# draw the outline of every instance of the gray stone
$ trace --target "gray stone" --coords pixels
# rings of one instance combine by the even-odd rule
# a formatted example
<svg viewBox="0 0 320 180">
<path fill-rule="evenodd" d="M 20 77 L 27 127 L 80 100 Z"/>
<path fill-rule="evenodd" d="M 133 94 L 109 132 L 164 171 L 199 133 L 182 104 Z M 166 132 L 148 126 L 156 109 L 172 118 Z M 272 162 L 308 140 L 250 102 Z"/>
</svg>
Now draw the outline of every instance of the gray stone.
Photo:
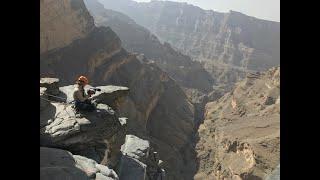
<svg viewBox="0 0 320 180">
<path fill-rule="evenodd" d="M 97 173 L 95 179 L 96 180 L 113 180 L 113 178 L 108 177 L 100 173 Z"/>
<path fill-rule="evenodd" d="M 57 78 L 51 78 L 45 77 L 47 78 L 41 78 L 40 81 L 40 87 L 45 87 L 47 88 L 46 93 L 50 95 L 55 95 L 53 96 L 59 95 L 60 91 L 59 90 L 59 79 Z"/>
<path fill-rule="evenodd" d="M 147 141 L 139 138 L 133 135 L 127 135 L 125 143 L 121 148 L 123 155 L 120 161 L 118 169 L 119 169 L 119 175 L 120 179 L 129 180 L 152 179 L 156 180 L 159 176 L 164 178 L 164 171 L 159 165 L 160 161 L 158 153 L 153 151 L 150 147 L 150 143 Z"/>
<path fill-rule="evenodd" d="M 144 161 L 147 155 L 149 147 L 150 147 L 150 143 L 146 140 L 141 139 L 133 135 L 127 135 L 125 140 L 125 144 L 122 145 L 121 150 L 124 155 L 125 153 L 125 155 L 138 160 Z"/>
<path fill-rule="evenodd" d="M 128 95 L 129 93 L 129 88 L 125 87 L 118 86 L 114 86 L 108 85 L 110 86 L 101 86 L 95 87 L 101 89 L 101 91 L 96 91 L 96 94 L 92 97 L 95 102 L 98 103 L 106 104 L 112 108 L 112 109 L 118 113 L 117 111 L 119 105 L 125 103 Z"/>
<path fill-rule="evenodd" d="M 85 171 L 89 178 L 95 178 L 96 173 L 99 171 L 96 167 L 96 163 L 97 164 L 94 160 L 90 159 L 87 158 L 82 156 L 76 155 L 73 156 L 76 162 L 77 165 L 78 163 L 77 167 Z"/>
<path fill-rule="evenodd" d="M 65 180 L 77 180 L 75 179 L 84 180 L 89 180 L 89 179 L 86 173 L 78 168 L 76 166 L 75 160 L 70 152 L 62 150 L 50 148 L 40 147 L 40 179 L 43 180 L 52 180 L 56 179 Z"/>
<path fill-rule="evenodd" d="M 111 174 L 111 170 L 105 166 L 98 164 L 97 163 L 96 168 L 98 168 L 98 169 L 102 174 L 106 175 L 110 175 Z"/>
<path fill-rule="evenodd" d="M 119 178 L 115 171 L 111 169 L 110 170 L 107 166 L 99 165 L 101 164 L 96 164 L 96 169 L 97 167 L 100 172 L 100 174 L 104 175 L 105 176 L 110 177 L 114 179 L 119 179 Z"/>
<path fill-rule="evenodd" d="M 101 165 L 94 161 L 85 157 L 77 155 L 73 155 L 69 152 L 64 150 L 44 147 L 40 147 L 40 179 L 43 180 L 84 180 L 97 179 L 118 180 L 117 176 L 114 171 L 110 169 L 106 166 Z M 113 172 L 108 174 L 104 172 Z M 104 169 L 104 171 L 100 171 L 100 169 Z"/>
<path fill-rule="evenodd" d="M 120 161 L 119 176 L 121 180 L 140 180 L 144 179 L 145 175 L 146 165 L 139 161 L 133 158 L 127 156 L 123 156 Z"/>
</svg>

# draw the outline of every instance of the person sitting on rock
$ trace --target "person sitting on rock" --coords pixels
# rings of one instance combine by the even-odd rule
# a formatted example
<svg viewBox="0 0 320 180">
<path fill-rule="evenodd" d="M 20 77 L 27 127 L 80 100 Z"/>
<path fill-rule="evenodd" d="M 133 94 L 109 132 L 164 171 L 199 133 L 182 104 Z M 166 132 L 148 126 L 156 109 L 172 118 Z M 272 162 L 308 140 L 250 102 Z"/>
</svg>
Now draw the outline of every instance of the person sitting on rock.
<svg viewBox="0 0 320 180">
<path fill-rule="evenodd" d="M 76 84 L 77 84 L 77 88 L 76 86 L 73 93 L 73 97 L 75 102 L 75 108 L 77 111 L 81 110 L 85 111 L 92 112 L 96 109 L 95 105 L 91 102 L 91 98 L 90 98 L 93 93 L 94 92 L 88 91 L 87 93 L 89 94 L 85 94 L 85 92 L 84 88 L 88 83 L 88 79 L 84 76 L 80 76 L 77 81 Z"/>
</svg>

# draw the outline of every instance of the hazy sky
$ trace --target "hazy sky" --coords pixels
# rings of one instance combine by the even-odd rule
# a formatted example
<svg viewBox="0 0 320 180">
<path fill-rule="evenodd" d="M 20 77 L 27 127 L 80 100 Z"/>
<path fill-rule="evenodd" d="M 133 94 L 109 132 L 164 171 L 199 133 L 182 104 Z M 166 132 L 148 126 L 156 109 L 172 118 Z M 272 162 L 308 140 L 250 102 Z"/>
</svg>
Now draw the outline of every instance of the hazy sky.
<svg viewBox="0 0 320 180">
<path fill-rule="evenodd" d="M 232 10 L 244 13 L 244 14 L 258 18 L 263 19 L 269 20 L 276 21 L 280 22 L 280 0 L 171 0 L 169 1 L 186 2 L 200 7 L 203 9 L 211 9 L 215 11 L 224 12 L 229 12 L 229 10 Z M 150 0 L 136 0 L 134 1 L 143 2 L 150 2 Z"/>
</svg>

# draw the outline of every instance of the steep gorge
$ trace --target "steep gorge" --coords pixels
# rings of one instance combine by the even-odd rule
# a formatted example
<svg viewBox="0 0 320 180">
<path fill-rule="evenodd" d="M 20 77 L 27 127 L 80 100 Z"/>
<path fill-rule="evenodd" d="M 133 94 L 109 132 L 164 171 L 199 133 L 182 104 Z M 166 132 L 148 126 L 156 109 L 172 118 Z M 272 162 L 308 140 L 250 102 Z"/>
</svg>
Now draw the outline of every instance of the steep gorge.
<svg viewBox="0 0 320 180">
<path fill-rule="evenodd" d="M 124 48 L 132 52 L 144 54 L 148 59 L 155 62 L 158 66 L 164 70 L 183 87 L 196 89 L 204 93 L 212 92 L 212 86 L 215 82 L 210 75 L 202 66 L 199 62 L 192 61 L 191 58 L 175 50 L 167 43 L 163 44 L 159 42 L 158 38 L 145 28 L 137 24 L 125 14 L 107 9 L 100 3 L 96 0 L 85 0 L 85 3 L 89 11 L 95 19 L 95 24 L 98 26 L 110 27 L 120 38 Z"/>
<path fill-rule="evenodd" d="M 221 61 L 201 60 L 201 64 L 182 54 L 180 51 L 193 57 L 190 53 L 196 48 L 191 46 L 188 52 L 175 46 L 176 40 L 183 32 L 176 32 L 178 37 L 170 38 L 165 39 L 163 44 L 159 42 L 158 38 L 163 39 L 160 35 L 154 35 L 155 31 L 140 19 L 147 20 L 155 14 L 160 13 L 159 17 L 166 16 L 170 16 L 179 8 L 182 3 L 164 2 L 139 3 L 132 1 L 125 1 L 109 2 L 101 0 L 99 4 L 98 0 L 86 0 L 85 3 L 95 20 L 95 23 L 99 26 L 108 26 L 118 34 L 125 48 L 131 51 L 145 54 L 149 59 L 153 60 L 182 86 L 190 101 L 191 100 L 195 108 L 195 121 L 198 123 L 204 119 L 204 107 L 207 102 L 216 100 L 233 88 L 236 82 L 244 78 L 246 73 L 255 72 L 244 67 L 240 67 L 231 63 Z M 185 7 L 185 4 L 181 6 L 191 10 L 182 15 L 190 16 L 193 12 L 194 7 Z M 151 29 L 151 32 L 145 28 L 135 23 L 134 20 Z M 172 20 L 166 20 L 162 19 L 160 23 L 168 23 Z M 210 32 L 196 32 L 201 35 L 208 33 L 213 33 L 208 30 Z M 176 25 L 166 24 L 170 28 L 174 28 Z M 186 27 L 182 26 L 179 30 L 186 31 Z M 141 13 L 146 12 L 148 16 L 144 17 Z M 121 12 L 127 13 L 133 20 Z M 184 42 L 189 46 L 191 42 Z M 201 47 L 202 51 L 207 48 Z M 115 11 L 111 9 L 119 10 L 120 12 Z M 155 23 L 159 20 L 154 19 Z M 215 23 L 211 26 L 217 26 Z M 257 61 L 262 59 L 258 57 Z M 105 3 L 104 7 L 101 3 Z M 170 42 L 173 46 L 166 42 Z M 207 76 L 210 74 L 211 78 Z M 237 60 L 240 58 L 234 58 Z M 208 37 L 203 39 L 208 39 Z"/>
<path fill-rule="evenodd" d="M 126 137 L 126 142 L 131 143 L 136 142 L 129 139 L 141 138 L 150 142 L 136 148 L 134 153 L 127 151 L 133 156 L 140 155 L 139 160 L 145 163 L 144 156 L 149 146 L 159 153 L 164 168 L 166 172 L 166 179 L 222 179 L 226 178 L 239 179 L 264 179 L 279 163 L 280 146 L 279 125 L 280 103 L 280 67 L 276 67 L 265 73 L 252 72 L 235 64 L 227 64 L 223 66 L 212 61 L 201 64 L 193 61 L 188 57 L 175 50 L 167 43 L 162 44 L 158 41 L 157 37 L 122 14 L 114 11 L 104 11 L 104 16 L 94 15 L 95 20 L 102 20 L 95 22 L 87 10 L 82 0 L 67 0 L 61 1 L 41 0 L 40 21 L 41 26 L 40 43 L 40 77 L 58 77 L 61 85 L 66 87 L 59 88 L 67 95 L 73 90 L 71 86 L 80 74 L 89 77 L 90 85 L 104 87 L 109 84 L 128 87 L 128 97 L 120 101 L 116 100 L 111 104 L 104 102 L 115 110 L 116 114 L 112 116 L 112 122 L 118 125 L 126 126 L 126 133 L 136 135 Z M 80 153 L 84 156 L 96 160 L 98 164 L 114 165 L 113 159 L 107 163 L 99 158 L 93 157 L 80 149 L 87 146 L 86 142 L 81 142 L 81 148 L 74 139 L 83 138 L 82 132 L 98 133 L 100 138 L 112 131 L 100 129 L 94 132 L 89 128 L 85 119 L 77 119 L 78 124 L 65 123 L 62 130 L 58 122 L 46 125 L 47 121 L 40 119 L 40 135 L 49 141 L 66 137 L 49 137 L 43 128 L 48 126 L 61 134 L 74 129 L 78 134 L 70 136 L 72 145 L 72 154 L 64 152 L 57 158 L 62 159 L 66 156 L 75 159 L 76 165 L 88 170 L 87 174 L 98 179 L 102 174 L 116 179 L 114 173 L 99 165 L 76 155 Z M 40 117 L 44 114 L 42 98 L 44 90 L 43 86 L 40 90 Z M 134 169 L 124 169 L 122 174 L 118 171 L 120 177 L 131 177 L 124 173 L 138 171 Z M 44 105 L 50 108 L 62 109 L 62 104 L 53 103 Z M 43 170 L 52 165 L 43 161 Z M 126 161 L 132 157 L 123 155 L 121 161 Z M 215 101 L 207 104 L 205 112 L 199 107 L 204 107 L 207 101 Z M 242 78 L 246 77 L 233 88 L 234 83 Z M 212 77 L 208 76 L 202 65 L 209 71 Z M 130 29 L 132 36 L 124 37 Z M 87 167 L 84 162 L 89 162 L 93 167 Z M 96 142 L 90 138 L 88 145 Z M 116 138 L 107 138 L 113 143 Z M 97 150 L 101 145 L 93 144 Z M 226 91 L 232 91 L 221 97 Z M 123 133 L 118 141 L 123 140 Z M 119 150 L 119 143 L 114 148 Z M 111 27 L 103 27 L 103 23 Z M 106 105 L 102 105 L 103 109 L 107 109 Z M 47 149 L 39 148 L 47 153 Z M 143 53 L 144 55 L 133 53 L 135 52 Z M 67 117 L 65 111 L 62 116 Z M 95 28 L 94 23 L 100 26 Z M 107 152 L 101 156 L 107 156 Z M 89 170 L 94 170 L 94 174 Z"/>
<path fill-rule="evenodd" d="M 211 100 L 215 100 L 220 97 L 232 87 L 238 77 L 232 73 L 233 71 L 229 70 L 230 76 L 226 76 L 224 72 L 218 71 L 214 72 L 216 78 L 212 78 L 199 62 L 193 61 L 187 56 L 178 51 L 176 51 L 167 43 L 161 44 L 156 36 L 152 34 L 149 30 L 135 23 L 134 21 L 124 14 L 108 9 L 96 0 L 86 0 L 85 3 L 89 11 L 93 16 L 95 20 L 95 25 L 109 27 L 119 36 L 124 47 L 128 50 L 137 53 L 142 53 L 150 60 L 155 62 L 158 66 L 168 73 L 178 84 L 182 86 L 189 99 L 193 104 L 195 108 L 195 120 L 203 119 L 203 111 L 206 103 Z M 224 76 L 223 80 L 217 77 L 219 76 Z M 221 65 L 222 69 L 227 69 L 222 66 Z M 228 83 L 225 86 L 224 83 Z"/>
</svg>

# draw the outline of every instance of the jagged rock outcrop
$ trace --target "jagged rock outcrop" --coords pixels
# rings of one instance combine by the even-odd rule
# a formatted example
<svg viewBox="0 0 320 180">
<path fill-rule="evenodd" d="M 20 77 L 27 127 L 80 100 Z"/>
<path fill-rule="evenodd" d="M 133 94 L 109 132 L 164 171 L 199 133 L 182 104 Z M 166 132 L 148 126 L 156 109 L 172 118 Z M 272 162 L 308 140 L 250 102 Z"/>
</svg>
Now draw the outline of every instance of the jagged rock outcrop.
<svg viewBox="0 0 320 180">
<path fill-rule="evenodd" d="M 45 87 L 46 89 L 46 93 L 52 95 L 59 95 L 60 92 L 59 87 L 59 79 L 55 78 L 41 78 L 40 81 L 40 87 Z"/>
<path fill-rule="evenodd" d="M 215 12 L 211 10 L 204 10 L 198 7 L 184 3 L 165 1 L 153 1 L 146 3 L 140 3 L 130 0 L 100 0 L 108 9 L 110 9 L 121 12 L 127 15 L 140 25 L 145 27 L 158 37 L 160 41 L 167 42 L 184 53 L 199 61 L 218 61 L 253 70 L 265 70 L 280 64 L 280 23 L 255 18 L 233 11 L 226 13 Z"/>
<path fill-rule="evenodd" d="M 45 51 L 57 48 L 63 47 L 69 44 L 73 41 L 84 37 L 93 29 L 94 25 L 94 20 L 86 9 L 82 0 L 58 0 L 60 1 L 52 0 L 40 0 L 40 54 Z"/>
<path fill-rule="evenodd" d="M 116 165 L 120 156 L 120 148 L 124 141 L 126 133 L 126 125 L 121 122 L 110 107 L 105 104 L 98 104 L 96 112 L 85 113 L 87 112 L 81 112 L 81 114 L 76 113 L 71 104 L 69 104 L 58 102 L 51 102 L 45 109 L 40 112 L 40 146 L 58 148 L 70 151 L 75 154 L 83 155 L 105 165 L 112 167 Z M 99 94 L 110 94 L 115 95 L 112 97 L 118 97 L 112 92 L 117 92 L 117 88 L 113 87 L 109 92 L 102 92 Z M 124 92 L 121 97 L 126 96 L 128 92 Z M 123 87 L 117 87 L 121 90 L 126 89 Z"/>
<path fill-rule="evenodd" d="M 195 179 L 205 179 L 211 177 L 218 179 L 230 178 L 233 179 L 264 179 L 276 168 L 280 161 L 280 71 L 280 67 L 275 67 L 264 73 L 256 73 L 248 74 L 244 80 L 239 82 L 234 89 L 215 102 L 211 102 L 206 105 L 205 119 L 203 124 L 200 125 L 198 132 L 198 141 L 196 148 L 199 163 L 198 172 L 195 176 Z"/>
<path fill-rule="evenodd" d="M 115 113 L 118 117 L 120 114 L 119 109 L 127 103 L 127 98 L 129 95 L 129 88 L 125 87 L 109 85 L 110 86 L 100 86 L 94 87 L 94 88 L 101 90 L 96 92 L 92 97 L 92 101 L 96 102 L 98 104 L 100 103 L 105 104 L 112 108 L 113 111 L 115 111 Z M 74 100 L 73 97 L 73 93 L 75 85 L 68 85 L 70 86 L 65 86 L 60 88 L 64 95 L 61 95 L 62 98 L 66 98 L 66 101 L 70 102 Z M 85 87 L 85 91 L 88 89 L 93 88 L 93 87 L 92 86 L 88 85 Z"/>
<path fill-rule="evenodd" d="M 118 175 L 111 169 L 106 166 L 99 164 L 93 160 L 78 155 L 74 155 L 67 151 L 59 149 L 43 147 L 40 147 L 40 180 L 51 180 L 55 179 L 64 180 L 119 180 Z"/>
<path fill-rule="evenodd" d="M 193 88 L 206 93 L 212 91 L 212 86 L 214 82 L 210 75 L 202 66 L 199 62 L 193 61 L 187 56 L 174 50 L 169 43 L 161 44 L 155 35 L 154 35 L 148 30 L 140 26 L 128 17 L 122 13 L 106 9 L 96 0 L 86 0 L 85 3 L 89 11 L 95 19 L 95 24 L 98 26 L 109 26 L 120 38 L 124 48 L 130 51 L 138 53 L 143 53 L 149 60 L 153 60 L 160 67 L 164 70 L 181 85 L 189 88 Z"/>
<path fill-rule="evenodd" d="M 125 180 L 139 180 L 143 179 L 150 180 L 158 180 L 165 179 L 165 172 L 163 168 L 163 162 L 159 158 L 159 154 L 153 150 L 150 146 L 150 144 L 147 140 L 143 140 L 135 136 L 131 135 L 127 135 L 126 140 L 121 149 L 123 155 L 118 166 L 120 179 Z"/>
<path fill-rule="evenodd" d="M 45 51 L 40 54 L 40 77 L 54 77 L 59 78 L 60 85 L 65 86 L 75 83 L 79 75 L 86 75 L 89 79 L 89 84 L 93 86 L 104 86 L 109 84 L 128 87 L 130 91 L 127 101 L 118 106 L 119 117 L 127 117 L 127 127 L 128 133 L 141 137 L 146 137 L 150 138 L 150 142 L 163 159 L 165 169 L 169 169 L 166 174 L 169 179 L 176 179 L 181 176 L 180 169 L 184 165 L 182 154 L 184 145 L 188 142 L 190 136 L 194 130 L 193 106 L 179 85 L 165 72 L 154 63 L 147 61 L 141 61 L 137 58 L 137 54 L 129 53 L 121 47 L 121 43 L 119 38 L 109 27 L 92 27 L 92 30 L 87 33 L 87 35 L 80 39 L 76 39 L 66 46 Z M 67 123 L 65 128 L 69 128 L 76 133 L 78 129 Z M 85 124 L 86 120 L 80 120 L 80 127 L 82 122 L 84 127 L 89 126 Z M 62 107 L 57 103 L 50 108 Z M 81 146 L 75 146 L 77 152 L 81 150 L 76 148 Z M 44 123 L 43 130 L 48 125 Z M 61 114 L 67 114 L 64 110 Z M 65 3 L 72 3 L 70 0 Z M 69 138 L 76 138 L 76 135 Z M 62 20 L 66 16 L 61 16 Z M 100 118 L 96 120 L 100 123 Z"/>
</svg>

